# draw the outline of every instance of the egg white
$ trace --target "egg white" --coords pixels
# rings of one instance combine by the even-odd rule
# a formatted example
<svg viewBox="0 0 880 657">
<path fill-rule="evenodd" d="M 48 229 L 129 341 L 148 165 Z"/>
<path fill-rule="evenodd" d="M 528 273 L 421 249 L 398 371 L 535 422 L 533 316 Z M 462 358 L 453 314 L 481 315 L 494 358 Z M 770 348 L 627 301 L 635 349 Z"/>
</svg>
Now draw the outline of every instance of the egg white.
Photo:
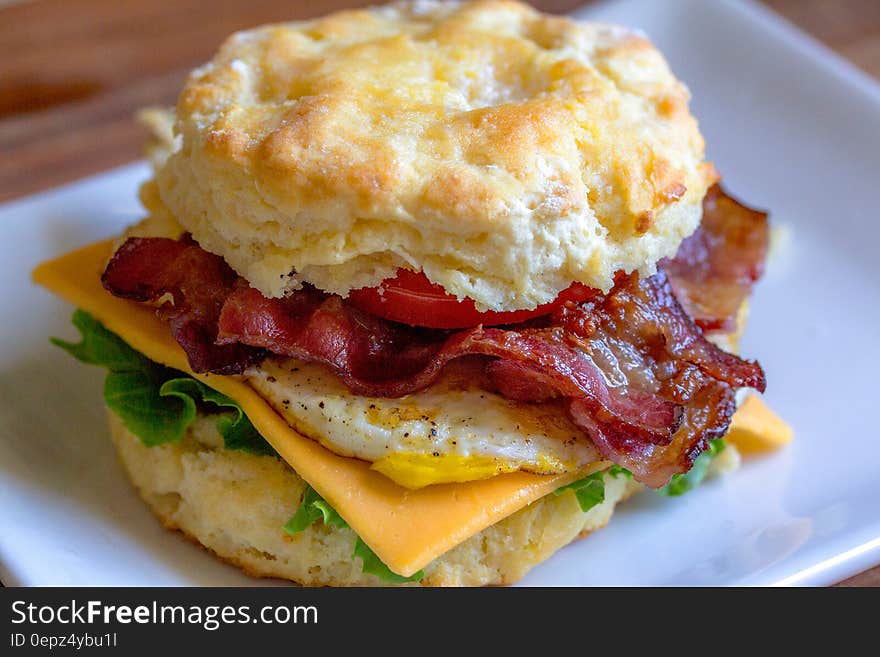
<svg viewBox="0 0 880 657">
<path fill-rule="evenodd" d="M 521 471 L 546 474 L 574 471 L 602 460 L 592 442 L 573 424 L 562 406 L 556 403 L 534 404 L 513 401 L 479 388 L 450 368 L 439 381 L 424 390 L 398 398 L 367 397 L 352 394 L 334 374 L 323 366 L 294 360 L 268 359 L 247 373 L 248 381 L 297 431 L 317 441 L 335 453 L 381 464 L 376 468 L 407 486 L 410 482 L 435 483 L 483 478 L 504 472 Z M 411 472 L 400 472 L 415 467 L 420 471 L 417 477 Z"/>
</svg>

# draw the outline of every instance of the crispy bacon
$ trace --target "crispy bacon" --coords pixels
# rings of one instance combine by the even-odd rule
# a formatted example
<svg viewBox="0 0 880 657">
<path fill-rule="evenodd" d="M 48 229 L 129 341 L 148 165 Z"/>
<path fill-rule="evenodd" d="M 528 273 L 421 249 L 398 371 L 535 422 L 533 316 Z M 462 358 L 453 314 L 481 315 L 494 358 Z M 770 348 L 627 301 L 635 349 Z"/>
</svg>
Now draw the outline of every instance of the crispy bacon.
<svg viewBox="0 0 880 657">
<path fill-rule="evenodd" d="M 115 253 L 102 279 L 106 288 L 116 295 L 140 301 L 160 302 L 159 314 L 171 323 L 173 335 L 187 352 L 193 371 L 239 372 L 269 353 L 320 363 L 334 371 L 354 394 L 394 397 L 405 395 L 431 385 L 451 361 L 470 357 L 483 371 L 478 380 L 510 399 L 538 403 L 552 399 L 562 399 L 574 422 L 589 435 L 605 457 L 631 470 L 639 481 L 659 488 L 674 474 L 687 471 L 710 440 L 725 433 L 734 409 L 735 388 L 746 386 L 764 390 L 764 374 L 758 364 L 721 351 L 707 340 L 687 310 L 695 311 L 704 327 L 726 328 L 759 272 L 767 242 L 763 215 L 750 211 L 715 189 L 707 203 L 707 224 L 650 278 L 619 273 L 611 291 L 579 304 L 568 302 L 551 316 L 516 326 L 449 331 L 408 327 L 360 311 L 338 296 L 326 294 L 307 286 L 282 299 L 267 299 L 235 274 L 219 257 L 207 253 L 190 239 L 131 238 Z M 717 300 L 699 290 L 704 284 L 720 296 Z"/>
<path fill-rule="evenodd" d="M 757 363 L 740 359 L 719 349 L 707 340 L 678 303 L 663 270 L 642 281 L 635 275 L 618 275 L 615 286 L 601 303 L 565 307 L 557 319 L 565 329 L 567 338 L 578 343 L 599 365 L 610 380 L 631 390 L 649 391 L 678 407 L 682 413 L 679 427 L 662 442 L 643 440 L 619 425 L 604 425 L 597 420 L 602 414 L 587 398 L 571 398 L 569 408 L 573 420 L 585 430 L 605 457 L 629 469 L 640 482 L 657 487 L 664 485 L 673 474 L 686 472 L 710 440 L 725 434 L 735 407 L 734 396 L 736 388 L 748 386 L 763 390 L 765 386 L 764 373 Z"/>
<path fill-rule="evenodd" d="M 219 319 L 218 343 L 226 345 L 243 344 L 263 348 L 273 353 L 311 362 L 319 362 L 333 369 L 353 392 L 364 395 L 396 397 L 406 394 L 433 381 L 444 363 L 433 363 L 449 332 L 413 328 L 390 322 L 357 310 L 337 296 L 323 294 L 307 286 L 283 299 L 270 299 L 242 282 L 227 299 Z"/>
<path fill-rule="evenodd" d="M 626 424 L 628 431 L 644 440 L 665 441 L 677 427 L 681 414 L 674 403 L 632 390 L 608 386 L 602 373 L 594 363 L 558 338 L 548 338 L 547 331 L 518 331 L 479 327 L 453 333 L 425 330 L 417 331 L 362 313 L 335 296 L 329 296 L 320 304 L 304 304 L 295 299 L 299 296 L 315 296 L 313 291 L 298 293 L 287 299 L 267 299 L 255 290 L 242 286 L 227 300 L 220 318 L 219 341 L 223 344 L 244 344 L 264 348 L 276 354 L 328 365 L 356 395 L 398 397 L 426 387 L 436 380 L 447 363 L 462 356 L 481 355 L 515 363 L 541 377 L 543 385 L 555 395 L 569 397 L 588 396 L 610 422 Z"/>
<path fill-rule="evenodd" d="M 718 184 L 709 190 L 704 200 L 702 221 L 696 232 L 683 241 L 675 257 L 660 264 L 669 276 L 675 295 L 691 317 L 705 331 L 733 331 L 737 325 L 737 313 L 750 292 L 754 282 L 762 275 L 769 242 L 767 214 L 747 207 L 729 196 Z"/>
<path fill-rule="evenodd" d="M 209 371 L 222 374 L 239 373 L 265 356 L 265 352 L 243 345 L 216 345 L 218 319 L 225 300 L 234 288 L 238 277 L 222 258 L 204 251 L 189 237 L 179 240 L 160 238 L 129 238 L 113 255 L 102 276 L 103 287 L 116 296 L 141 302 L 159 302 L 158 314 L 170 324 L 172 335 L 186 352 L 191 368 L 197 372 Z"/>
</svg>

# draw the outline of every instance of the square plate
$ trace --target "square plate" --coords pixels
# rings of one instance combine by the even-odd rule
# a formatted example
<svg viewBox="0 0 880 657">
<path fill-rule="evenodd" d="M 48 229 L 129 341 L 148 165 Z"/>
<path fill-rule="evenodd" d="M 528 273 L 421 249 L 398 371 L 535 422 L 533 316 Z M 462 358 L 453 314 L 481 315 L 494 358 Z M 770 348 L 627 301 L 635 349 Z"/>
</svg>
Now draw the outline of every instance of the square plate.
<svg viewBox="0 0 880 657">
<path fill-rule="evenodd" d="M 642 494 L 621 507 L 609 527 L 560 551 L 525 577 L 524 585 L 663 585 L 830 584 L 880 562 L 880 455 L 876 429 L 867 422 L 875 407 L 873 366 L 879 361 L 880 271 L 876 256 L 880 227 L 875 218 L 880 158 L 880 87 L 761 7 L 742 2 L 622 0 L 587 7 L 580 16 L 641 27 L 666 54 L 676 74 L 690 86 L 709 152 L 732 192 L 754 206 L 770 208 L 774 224 L 786 227 L 789 238 L 756 291 L 743 353 L 760 358 L 769 375 L 769 403 L 796 428 L 796 442 L 776 454 L 746 462 L 740 470 L 678 499 Z M 100 400 L 103 372 L 79 364 L 46 342 L 49 335 L 71 336 L 69 307 L 29 283 L 29 272 L 38 262 L 99 238 L 110 236 L 141 215 L 134 191 L 149 172 L 144 164 L 136 164 L 0 208 L 0 303 L 4 319 L 0 328 L 0 577 L 8 584 L 102 585 L 257 584 L 159 525 L 126 481 L 106 433 Z"/>
</svg>

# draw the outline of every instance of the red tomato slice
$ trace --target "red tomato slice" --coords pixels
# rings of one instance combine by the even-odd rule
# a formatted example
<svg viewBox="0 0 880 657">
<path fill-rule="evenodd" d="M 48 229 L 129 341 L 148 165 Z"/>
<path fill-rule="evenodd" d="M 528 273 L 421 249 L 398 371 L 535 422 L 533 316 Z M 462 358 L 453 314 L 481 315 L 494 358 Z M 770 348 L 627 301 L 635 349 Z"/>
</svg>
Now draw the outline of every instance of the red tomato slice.
<svg viewBox="0 0 880 657">
<path fill-rule="evenodd" d="M 448 293 L 440 286 L 430 282 L 423 273 L 400 269 L 395 278 L 386 280 L 376 287 L 354 290 L 349 295 L 350 302 L 360 309 L 386 319 L 410 325 L 444 329 L 465 328 L 482 324 L 488 326 L 516 323 L 549 314 L 556 308 L 567 301 L 583 301 L 595 295 L 597 290 L 576 282 L 560 293 L 554 301 L 540 306 L 532 310 L 522 310 L 503 312 L 479 312 L 471 299 L 460 300 Z"/>
</svg>

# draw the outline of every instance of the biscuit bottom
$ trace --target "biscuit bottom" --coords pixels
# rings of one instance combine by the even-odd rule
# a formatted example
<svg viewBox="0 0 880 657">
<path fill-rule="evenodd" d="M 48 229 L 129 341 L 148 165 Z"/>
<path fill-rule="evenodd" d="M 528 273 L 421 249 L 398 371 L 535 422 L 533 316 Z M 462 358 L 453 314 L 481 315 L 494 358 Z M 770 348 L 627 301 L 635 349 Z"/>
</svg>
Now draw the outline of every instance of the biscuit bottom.
<svg viewBox="0 0 880 657">
<path fill-rule="evenodd" d="M 109 411 L 110 432 L 124 467 L 142 497 L 167 528 L 180 530 L 189 538 L 253 576 L 282 578 L 306 585 L 355 586 L 384 584 L 374 576 L 362 573 L 360 560 L 352 557 L 356 536 L 349 528 L 340 529 L 317 523 L 297 535 L 289 535 L 281 529 L 298 508 L 306 483 L 285 461 L 273 456 L 259 456 L 223 448 L 212 417 L 200 416 L 190 427 L 182 441 L 148 448 Z M 607 524 L 616 505 L 641 487 L 627 478 L 606 477 L 605 502 L 583 513 L 573 494 L 548 495 L 460 544 L 425 567 L 422 586 L 471 586 L 508 584 L 516 581 L 563 546 Z"/>
</svg>

